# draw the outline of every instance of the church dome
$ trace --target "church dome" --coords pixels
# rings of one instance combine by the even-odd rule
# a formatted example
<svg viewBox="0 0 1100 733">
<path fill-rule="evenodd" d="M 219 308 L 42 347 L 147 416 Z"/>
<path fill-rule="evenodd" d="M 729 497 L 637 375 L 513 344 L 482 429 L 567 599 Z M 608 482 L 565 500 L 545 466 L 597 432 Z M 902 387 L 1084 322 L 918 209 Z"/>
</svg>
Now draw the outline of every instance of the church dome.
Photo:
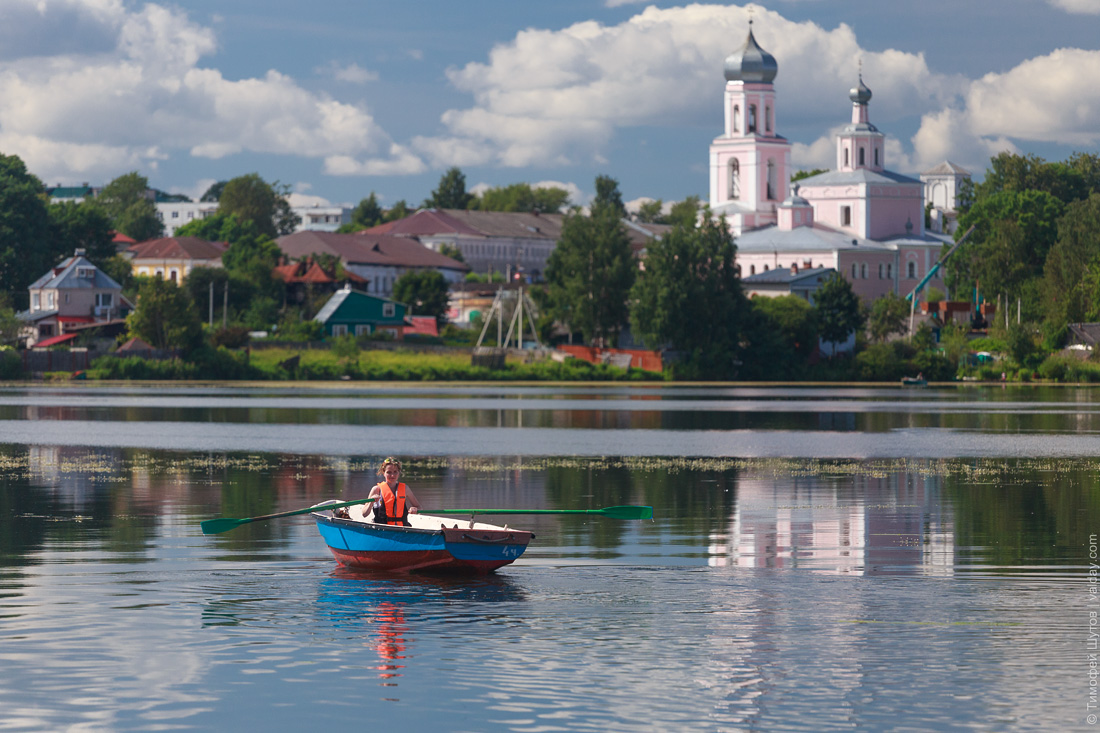
<svg viewBox="0 0 1100 733">
<path fill-rule="evenodd" d="M 775 58 L 759 46 L 752 32 L 750 23 L 750 30 L 744 45 L 726 58 L 724 67 L 726 81 L 756 82 L 771 83 L 777 74 L 778 67 Z"/>
<path fill-rule="evenodd" d="M 850 92 L 850 98 L 853 103 L 862 104 L 867 104 L 870 100 L 872 96 L 872 91 L 865 85 L 860 74 L 858 86 L 851 89 Z"/>
</svg>

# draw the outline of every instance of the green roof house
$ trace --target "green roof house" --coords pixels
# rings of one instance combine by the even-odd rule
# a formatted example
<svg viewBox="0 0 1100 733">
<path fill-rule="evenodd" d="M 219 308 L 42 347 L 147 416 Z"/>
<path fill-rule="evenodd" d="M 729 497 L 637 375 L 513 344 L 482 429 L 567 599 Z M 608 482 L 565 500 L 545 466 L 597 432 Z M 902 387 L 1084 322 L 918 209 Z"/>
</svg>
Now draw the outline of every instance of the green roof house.
<svg viewBox="0 0 1100 733">
<path fill-rule="evenodd" d="M 346 287 L 332 295 L 313 319 L 322 323 L 325 336 L 359 335 L 375 333 L 381 331 L 390 333 L 397 338 L 401 338 L 407 325 L 406 317 L 408 306 L 386 298 L 361 292 Z"/>
</svg>

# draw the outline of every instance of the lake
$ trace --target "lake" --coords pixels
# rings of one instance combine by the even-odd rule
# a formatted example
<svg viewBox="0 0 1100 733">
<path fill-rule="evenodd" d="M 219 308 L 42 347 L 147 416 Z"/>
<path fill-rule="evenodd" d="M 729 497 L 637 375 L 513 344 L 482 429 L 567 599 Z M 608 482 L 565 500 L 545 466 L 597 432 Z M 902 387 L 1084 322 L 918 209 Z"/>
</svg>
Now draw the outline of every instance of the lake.
<svg viewBox="0 0 1100 733">
<path fill-rule="evenodd" d="M 1096 564 L 1100 509 L 1100 388 L 1013 386 L 693 386 L 341 385 L 11 386 L 0 390 L 0 730 L 134 730 L 404 726 L 411 730 L 479 731 L 1084 730 L 1095 729 L 1098 642 Z M 653 521 L 624 522 L 596 516 L 522 515 L 492 518 L 537 534 L 520 561 L 484 578 L 370 574 L 337 567 L 307 515 L 253 523 L 220 535 L 202 536 L 198 523 L 217 516 L 250 517 L 367 495 L 381 458 L 394 453 L 406 461 L 406 478 L 428 510 L 452 508 L 583 509 L 625 504 L 653 505 Z"/>
</svg>

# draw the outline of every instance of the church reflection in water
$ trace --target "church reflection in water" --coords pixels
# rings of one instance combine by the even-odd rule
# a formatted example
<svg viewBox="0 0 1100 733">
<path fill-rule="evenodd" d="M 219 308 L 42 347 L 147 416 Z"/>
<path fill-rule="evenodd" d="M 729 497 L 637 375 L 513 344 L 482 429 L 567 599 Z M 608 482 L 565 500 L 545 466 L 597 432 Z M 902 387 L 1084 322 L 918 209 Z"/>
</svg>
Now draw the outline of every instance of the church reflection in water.
<svg viewBox="0 0 1100 733">
<path fill-rule="evenodd" d="M 942 495 L 942 478 L 922 473 L 897 472 L 881 477 L 857 477 L 854 481 L 828 482 L 820 477 L 787 479 L 747 475 L 739 481 L 737 501 L 726 532 L 713 534 L 708 550 L 710 566 L 793 568 L 858 575 L 889 574 L 953 575 L 955 563 L 954 521 L 951 508 Z"/>
</svg>

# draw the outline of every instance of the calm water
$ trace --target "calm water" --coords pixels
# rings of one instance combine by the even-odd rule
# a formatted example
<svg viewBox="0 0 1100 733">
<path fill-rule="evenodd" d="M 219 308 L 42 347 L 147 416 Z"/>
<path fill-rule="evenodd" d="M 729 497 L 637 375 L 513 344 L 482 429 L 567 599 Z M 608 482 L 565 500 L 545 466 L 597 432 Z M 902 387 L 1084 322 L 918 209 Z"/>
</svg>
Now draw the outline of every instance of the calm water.
<svg viewBox="0 0 1100 733">
<path fill-rule="evenodd" d="M 1100 608 L 1087 572 L 1100 524 L 1100 390 L 1067 388 L 712 388 L 350 387 L 0 388 L 0 730 L 123 730 L 403 726 L 412 731 L 1090 730 L 1089 644 L 1090 612 Z M 545 514 L 499 518 L 538 535 L 523 559 L 493 576 L 471 579 L 360 574 L 338 569 L 307 517 L 252 523 L 226 534 L 203 537 L 197 523 L 212 516 L 254 516 L 367 494 L 378 458 L 392 452 L 409 458 L 408 477 L 427 509 L 460 506 L 571 509 L 637 503 L 656 507 L 652 523 Z"/>
</svg>

